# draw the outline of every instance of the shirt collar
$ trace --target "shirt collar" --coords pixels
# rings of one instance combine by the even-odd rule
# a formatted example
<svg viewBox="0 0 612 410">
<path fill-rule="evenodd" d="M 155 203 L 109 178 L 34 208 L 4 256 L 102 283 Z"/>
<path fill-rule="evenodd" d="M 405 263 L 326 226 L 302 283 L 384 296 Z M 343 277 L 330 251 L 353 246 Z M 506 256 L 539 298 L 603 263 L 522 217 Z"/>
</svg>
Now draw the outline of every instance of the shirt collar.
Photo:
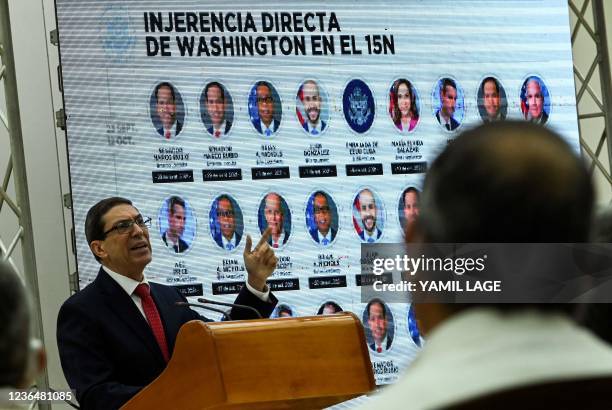
<svg viewBox="0 0 612 410">
<path fill-rule="evenodd" d="M 330 243 L 331 241 L 331 228 L 330 228 L 327 233 L 328 234 L 324 235 L 317 229 L 317 233 L 319 241 L 320 242 L 321 242 L 325 239 L 327 239 Z"/>
<path fill-rule="evenodd" d="M 133 279 L 115 272 L 102 264 L 102 269 L 107 273 L 108 273 L 110 277 L 116 281 L 119 285 L 127 294 L 131 296 L 134 292 L 137 286 L 141 283 L 146 283 L 148 286 L 148 282 L 147 277 L 143 275 L 143 281 L 139 282 Z"/>
<path fill-rule="evenodd" d="M 232 244 L 235 248 L 236 246 L 236 237 L 235 232 L 229 241 L 221 233 L 222 244 L 225 249 L 228 244 Z"/>
</svg>

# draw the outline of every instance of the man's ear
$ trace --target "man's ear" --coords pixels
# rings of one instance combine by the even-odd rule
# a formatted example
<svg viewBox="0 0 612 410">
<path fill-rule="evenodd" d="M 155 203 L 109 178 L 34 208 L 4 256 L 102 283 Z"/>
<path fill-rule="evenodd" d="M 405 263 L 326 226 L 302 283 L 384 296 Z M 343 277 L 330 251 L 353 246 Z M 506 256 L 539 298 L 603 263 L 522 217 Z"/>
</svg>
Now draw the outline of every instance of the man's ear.
<svg viewBox="0 0 612 410">
<path fill-rule="evenodd" d="M 94 254 L 95 255 L 101 259 L 104 259 L 107 255 L 107 253 L 104 248 L 104 242 L 100 240 L 95 240 L 90 243 L 90 248 L 91 250 Z"/>
</svg>

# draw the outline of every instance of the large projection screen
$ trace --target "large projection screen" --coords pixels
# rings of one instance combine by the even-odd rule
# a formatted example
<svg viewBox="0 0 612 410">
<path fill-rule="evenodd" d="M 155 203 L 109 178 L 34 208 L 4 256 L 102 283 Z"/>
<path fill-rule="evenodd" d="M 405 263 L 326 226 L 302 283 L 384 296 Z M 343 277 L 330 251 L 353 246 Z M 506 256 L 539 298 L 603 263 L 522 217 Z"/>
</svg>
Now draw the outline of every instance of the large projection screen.
<svg viewBox="0 0 612 410">
<path fill-rule="evenodd" d="M 153 218 L 150 233 L 154 257 L 146 272 L 150 280 L 176 286 L 189 297 L 207 296 L 231 302 L 246 277 L 242 257 L 246 233 L 257 239 L 266 225 L 274 228 L 279 263 L 270 283 L 284 308 L 275 314 L 311 315 L 334 309 L 353 311 L 363 319 L 378 384 L 392 383 L 420 348 L 408 304 L 386 304 L 386 339 L 382 348 L 373 345 L 370 319 L 359 288 L 370 279 L 360 275 L 361 244 L 402 242 L 404 225 L 418 215 L 415 190 L 420 190 L 428 163 L 462 131 L 486 121 L 506 118 L 536 121 L 559 132 L 579 152 L 568 9 L 566 0 L 349 1 L 213 1 L 56 0 L 80 287 L 94 279 L 99 266 L 89 251 L 83 228 L 87 210 L 103 197 L 118 196 L 130 198 L 143 215 Z"/>
</svg>

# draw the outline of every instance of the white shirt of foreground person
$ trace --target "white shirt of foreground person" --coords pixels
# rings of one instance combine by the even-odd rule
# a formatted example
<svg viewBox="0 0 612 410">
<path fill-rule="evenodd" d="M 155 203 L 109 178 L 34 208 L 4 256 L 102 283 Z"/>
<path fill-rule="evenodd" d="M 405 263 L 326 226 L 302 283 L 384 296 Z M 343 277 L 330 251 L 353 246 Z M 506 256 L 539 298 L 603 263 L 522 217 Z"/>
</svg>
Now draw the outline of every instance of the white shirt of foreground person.
<svg viewBox="0 0 612 410">
<path fill-rule="evenodd" d="M 358 408 L 363 410 L 420 409 L 431 409 L 455 404 L 503 389 L 572 378 L 606 376 L 612 375 L 612 349 L 587 331 L 560 314 L 544 313 L 532 310 L 506 314 L 500 313 L 491 308 L 472 308 L 449 319 L 433 330 L 424 348 L 397 383 L 383 390 L 365 405 Z"/>
</svg>

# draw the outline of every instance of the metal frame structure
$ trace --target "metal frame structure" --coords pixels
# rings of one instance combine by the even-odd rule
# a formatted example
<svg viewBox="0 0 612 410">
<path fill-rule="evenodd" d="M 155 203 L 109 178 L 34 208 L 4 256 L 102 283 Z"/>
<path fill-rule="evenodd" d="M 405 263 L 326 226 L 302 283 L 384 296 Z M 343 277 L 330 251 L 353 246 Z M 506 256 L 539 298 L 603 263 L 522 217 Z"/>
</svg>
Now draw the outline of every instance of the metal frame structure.
<svg viewBox="0 0 612 410">
<path fill-rule="evenodd" d="M 572 29 L 571 39 L 573 48 L 577 47 L 577 40 L 580 29 L 584 30 L 595 45 L 595 54 L 590 56 L 591 63 L 586 73 L 581 72 L 575 61 L 573 69 L 576 81 L 576 101 L 581 132 L 580 142 L 584 153 L 591 159 L 591 174 L 596 166 L 611 186 L 612 178 L 611 173 L 612 163 L 612 113 L 606 109 L 612 102 L 612 80 L 610 70 L 609 50 L 607 40 L 603 0 L 584 0 L 578 8 L 576 0 L 568 0 L 569 8 L 574 14 L 576 22 Z M 583 121 L 594 118 L 604 118 L 604 129 L 595 150 L 590 147 L 582 136 Z M 598 110 L 586 113 L 580 112 L 581 103 L 585 97 L 586 92 L 595 103 Z M 599 90 L 594 89 L 591 85 L 593 76 L 599 68 Z M 608 160 L 606 161 L 600 158 L 604 145 L 607 141 Z M 592 12 L 593 20 L 593 26 L 587 20 L 588 11 Z"/>
<path fill-rule="evenodd" d="M 11 257 L 18 243 L 22 244 L 23 274 L 29 292 L 36 302 L 40 301 L 39 294 L 33 233 L 26 172 L 26 161 L 24 152 L 15 67 L 8 0 L 0 0 L 0 80 L 3 80 L 5 99 L 7 109 L 6 113 L 0 110 L 0 123 L 8 132 L 10 155 L 0 188 L 0 212 L 7 210 L 14 213 L 18 221 L 18 229 L 7 246 L 0 237 L 0 260 L 7 261 L 15 267 Z M 39 302 L 33 305 L 33 333 L 39 340 L 43 340 L 41 307 Z M 38 390 L 49 391 L 47 372 L 43 372 L 37 380 Z M 7 192 L 11 179 L 11 175 L 15 193 L 15 199 L 11 198 Z M 39 403 L 39 408 L 49 409 L 50 405 L 46 403 Z"/>
</svg>

